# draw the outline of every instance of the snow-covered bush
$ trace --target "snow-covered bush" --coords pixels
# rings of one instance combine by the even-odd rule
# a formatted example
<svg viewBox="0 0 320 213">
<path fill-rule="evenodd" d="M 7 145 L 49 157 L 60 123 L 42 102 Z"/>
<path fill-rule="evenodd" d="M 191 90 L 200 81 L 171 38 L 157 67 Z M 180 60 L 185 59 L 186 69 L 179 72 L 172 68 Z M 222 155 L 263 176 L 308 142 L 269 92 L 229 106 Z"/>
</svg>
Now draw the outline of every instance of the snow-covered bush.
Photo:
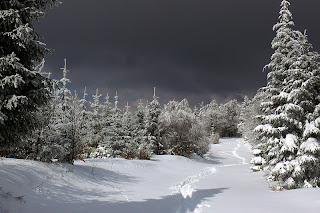
<svg viewBox="0 0 320 213">
<path fill-rule="evenodd" d="M 160 123 L 162 131 L 162 142 L 164 145 L 165 149 L 168 154 L 180 155 L 188 157 L 192 154 L 195 153 L 202 156 L 209 150 L 210 141 L 207 134 L 203 127 L 190 108 L 188 103 L 185 99 L 180 102 L 175 101 L 171 101 L 165 106 L 163 111 L 160 116 Z"/>
<path fill-rule="evenodd" d="M 239 136 L 238 128 L 240 108 L 236 100 L 232 100 L 224 104 L 219 104 L 214 100 L 209 103 L 209 104 L 201 106 L 197 115 L 205 129 L 209 135 L 213 135 L 217 134 L 221 137 L 232 137 Z"/>
<path fill-rule="evenodd" d="M 161 108 L 160 104 L 158 100 L 159 99 L 156 95 L 156 88 L 154 88 L 154 92 L 153 99 L 149 104 L 146 109 L 147 112 L 145 126 L 146 124 L 146 133 L 150 138 L 152 141 L 154 150 L 152 151 L 156 154 L 163 154 L 163 150 L 164 148 L 162 142 L 161 144 L 160 136 L 159 121 L 159 117 L 161 113 Z"/>
</svg>

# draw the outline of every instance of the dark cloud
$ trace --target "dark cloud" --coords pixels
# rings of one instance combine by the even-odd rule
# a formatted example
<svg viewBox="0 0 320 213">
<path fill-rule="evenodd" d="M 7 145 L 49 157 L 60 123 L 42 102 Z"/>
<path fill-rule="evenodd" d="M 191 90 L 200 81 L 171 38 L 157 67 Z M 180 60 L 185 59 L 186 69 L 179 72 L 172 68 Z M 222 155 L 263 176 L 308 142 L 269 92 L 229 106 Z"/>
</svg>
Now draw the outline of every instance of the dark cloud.
<svg viewBox="0 0 320 213">
<path fill-rule="evenodd" d="M 151 98 L 153 86 L 158 86 L 159 96 L 164 100 L 175 97 L 180 100 L 183 96 L 190 99 L 192 103 L 203 101 L 208 102 L 213 97 L 221 100 L 241 97 L 245 94 L 254 94 L 257 89 L 265 85 L 266 73 L 262 73 L 262 68 L 268 61 L 272 53 L 270 43 L 274 36 L 272 26 L 276 23 L 280 6 L 280 0 L 213 0 L 206 1 L 188 0 L 75 0 L 64 0 L 63 4 L 53 10 L 48 11 L 46 17 L 36 24 L 49 48 L 55 49 L 52 55 L 48 56 L 46 68 L 54 73 L 58 77 L 59 68 L 63 65 L 63 57 L 68 58 L 70 76 L 74 88 L 80 89 L 84 87 L 108 89 L 111 93 L 117 90 L 123 92 L 123 100 L 127 99 L 132 102 L 136 99 L 143 98 L 149 93 Z M 291 8 L 297 28 L 301 30 L 308 29 L 309 38 L 316 50 L 320 50 L 320 42 L 316 39 L 320 36 L 320 31 L 316 20 L 320 19 L 320 2 L 316 0 L 307 0 L 303 1 L 293 0 Z"/>
</svg>

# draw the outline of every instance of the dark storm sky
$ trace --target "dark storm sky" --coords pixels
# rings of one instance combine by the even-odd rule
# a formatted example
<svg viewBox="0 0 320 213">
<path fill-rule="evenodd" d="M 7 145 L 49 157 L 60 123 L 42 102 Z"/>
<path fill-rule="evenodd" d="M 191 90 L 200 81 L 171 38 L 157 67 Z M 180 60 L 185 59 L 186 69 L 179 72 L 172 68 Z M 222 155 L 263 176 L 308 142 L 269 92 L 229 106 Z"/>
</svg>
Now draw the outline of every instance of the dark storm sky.
<svg viewBox="0 0 320 213">
<path fill-rule="evenodd" d="M 277 22 L 280 5 L 280 0 L 103 0 L 61 0 L 63 4 L 47 13 L 45 18 L 36 23 L 37 28 L 49 48 L 54 49 L 53 54 L 46 57 L 46 69 L 52 72 L 54 78 L 61 78 L 60 69 L 63 65 L 63 59 L 67 57 L 72 87 L 82 93 L 84 86 L 88 87 L 91 94 L 97 87 L 104 94 L 108 91 L 112 97 L 117 89 L 122 102 L 134 102 L 138 99 L 151 99 L 153 94 L 153 86 L 157 87 L 157 94 L 163 103 L 173 99 L 187 98 L 191 103 L 208 102 L 213 99 L 223 102 L 231 98 L 236 98 L 240 100 L 243 95 L 253 95 L 257 89 L 266 84 L 266 72 L 262 73 L 262 68 L 269 60 L 272 53 L 270 43 L 274 36 L 272 26 Z M 320 51 L 320 28 L 319 24 L 320 16 L 320 0 L 292 0 L 291 10 L 293 14 L 297 29 L 302 30 L 307 29 L 310 41 L 316 51 Z"/>
</svg>

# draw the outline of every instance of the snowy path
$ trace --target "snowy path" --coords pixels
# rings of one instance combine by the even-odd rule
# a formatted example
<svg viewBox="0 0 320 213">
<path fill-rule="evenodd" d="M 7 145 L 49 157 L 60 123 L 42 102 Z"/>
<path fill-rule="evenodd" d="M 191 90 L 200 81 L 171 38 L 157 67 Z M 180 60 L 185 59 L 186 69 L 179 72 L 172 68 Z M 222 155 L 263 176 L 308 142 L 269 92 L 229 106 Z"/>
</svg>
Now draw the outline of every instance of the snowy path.
<svg viewBox="0 0 320 213">
<path fill-rule="evenodd" d="M 211 175 L 217 172 L 217 168 L 221 168 L 226 167 L 243 165 L 247 164 L 246 159 L 238 155 L 238 151 L 241 146 L 243 143 L 242 139 L 238 139 L 237 145 L 233 148 L 232 154 L 225 152 L 226 151 L 222 152 L 221 153 L 234 158 L 238 158 L 240 160 L 241 164 L 226 164 L 218 166 L 205 168 L 204 171 L 201 172 L 195 175 L 189 177 L 184 180 L 178 184 L 172 187 L 175 193 L 180 193 L 185 200 L 190 200 L 192 197 L 195 190 L 193 184 L 199 182 L 203 179 L 209 175 Z M 204 207 L 209 208 L 211 207 L 207 203 L 206 205 L 204 201 L 198 204 L 197 203 L 194 213 L 202 212 L 204 209 Z M 206 157 L 210 156 L 211 158 L 213 153 L 209 153 Z"/>
<path fill-rule="evenodd" d="M 204 159 L 196 156 L 192 160 L 179 156 L 156 156 L 151 161 L 114 159 L 87 160 L 86 162 L 76 162 L 75 166 L 59 164 L 50 165 L 38 162 L 10 159 L 0 159 L 0 213 L 43 213 L 67 213 L 72 212 L 83 213 L 87 212 L 126 213 L 227 213 L 239 212 L 254 213 L 302 212 L 318 213 L 320 208 L 320 189 L 307 189 L 278 192 L 271 192 L 262 172 L 254 173 L 250 170 L 251 151 L 249 146 L 240 139 L 221 139 L 219 144 L 212 145 L 210 151 L 206 154 Z"/>
</svg>

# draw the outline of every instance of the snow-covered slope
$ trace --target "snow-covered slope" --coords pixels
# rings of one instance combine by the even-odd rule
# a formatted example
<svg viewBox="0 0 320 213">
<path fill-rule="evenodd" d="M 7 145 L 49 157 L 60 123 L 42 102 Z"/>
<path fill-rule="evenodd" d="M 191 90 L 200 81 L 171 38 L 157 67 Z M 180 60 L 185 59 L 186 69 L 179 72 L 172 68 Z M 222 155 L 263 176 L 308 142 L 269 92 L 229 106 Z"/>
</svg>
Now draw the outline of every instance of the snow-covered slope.
<svg viewBox="0 0 320 213">
<path fill-rule="evenodd" d="M 271 192 L 262 172 L 256 173 L 251 172 L 249 162 L 252 156 L 249 146 L 240 139 L 221 139 L 220 144 L 212 145 L 211 149 L 204 159 L 195 156 L 193 160 L 178 156 L 156 156 L 151 161 L 114 159 L 104 159 L 77 161 L 74 166 L 62 164 L 48 164 L 26 160 L 6 159 L 0 159 L 0 212 L 39 213 L 99 212 L 114 213 L 154 213 L 219 212 L 223 213 L 234 212 L 258 213 L 297 212 L 320 212 L 320 189 L 305 189 L 277 192 Z"/>
</svg>

